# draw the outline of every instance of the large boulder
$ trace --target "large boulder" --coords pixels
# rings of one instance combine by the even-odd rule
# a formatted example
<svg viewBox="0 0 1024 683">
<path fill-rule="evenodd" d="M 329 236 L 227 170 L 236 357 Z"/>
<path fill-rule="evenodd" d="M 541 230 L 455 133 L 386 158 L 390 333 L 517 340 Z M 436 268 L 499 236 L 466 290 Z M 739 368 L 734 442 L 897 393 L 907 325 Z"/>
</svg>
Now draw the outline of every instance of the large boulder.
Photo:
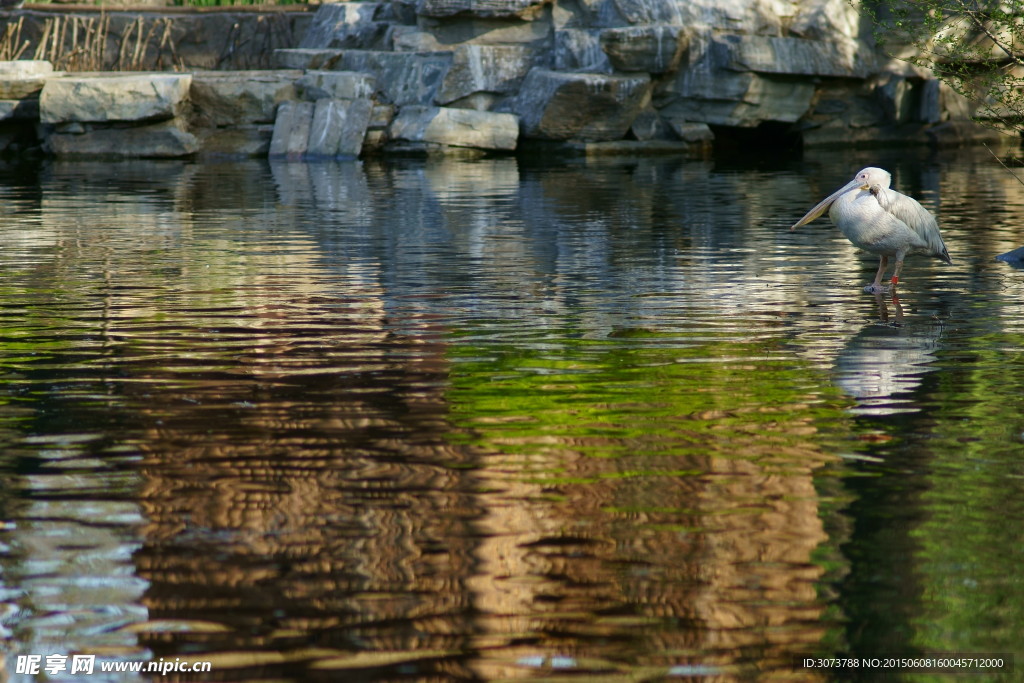
<svg viewBox="0 0 1024 683">
<path fill-rule="evenodd" d="M 736 35 L 721 35 L 714 38 L 715 59 L 716 65 L 726 69 L 775 74 L 865 78 L 869 72 L 869 65 L 854 52 L 835 42 L 787 37 Z"/>
<path fill-rule="evenodd" d="M 453 60 L 452 52 L 429 52 L 425 53 L 368 51 L 364 50 L 344 50 L 333 66 L 335 70 L 358 72 L 372 75 L 376 80 L 378 92 L 386 102 L 399 106 L 411 104 L 420 105 L 432 105 Z"/>
<path fill-rule="evenodd" d="M 279 102 L 295 99 L 295 82 L 303 73 L 295 70 L 277 70 L 273 71 L 199 71 L 193 74 L 190 94 L 192 102 L 210 124 L 216 126 L 241 125 L 255 123 L 273 123 Z"/>
<path fill-rule="evenodd" d="M 42 123 L 128 121 L 138 121 L 167 119 L 182 114 L 187 104 L 192 74 L 148 73 L 101 73 L 103 74 L 72 75 L 47 79 L 42 91 L 40 102 L 40 118 Z"/>
<path fill-rule="evenodd" d="M 509 94 L 514 92 L 525 77 L 536 60 L 536 50 L 526 46 L 461 45 L 454 51 L 452 63 L 436 96 L 437 103 L 444 105 L 477 93 Z"/>
<path fill-rule="evenodd" d="M 637 116 L 649 102 L 652 86 L 650 78 L 647 74 L 624 76 L 582 73 L 567 73 L 535 68 L 529 72 L 518 94 L 506 104 L 507 110 L 519 116 L 523 135 L 530 138 L 553 140 L 575 139 L 589 141 L 616 140 L 624 136 Z"/>
</svg>

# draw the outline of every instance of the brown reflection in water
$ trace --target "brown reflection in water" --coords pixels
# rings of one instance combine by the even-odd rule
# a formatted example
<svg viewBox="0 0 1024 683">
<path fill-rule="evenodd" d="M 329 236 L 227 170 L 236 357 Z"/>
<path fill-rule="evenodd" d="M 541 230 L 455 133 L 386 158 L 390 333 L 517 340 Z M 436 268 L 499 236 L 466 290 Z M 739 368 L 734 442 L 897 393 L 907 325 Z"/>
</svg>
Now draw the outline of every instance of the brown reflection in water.
<svg viewBox="0 0 1024 683">
<path fill-rule="evenodd" d="M 149 524 L 144 528 L 145 546 L 133 556 L 141 575 L 152 583 L 144 598 L 152 618 L 220 623 L 227 631 L 206 633 L 147 633 L 147 646 L 178 654 L 184 644 L 202 642 L 222 668 L 239 668 L 248 677 L 266 652 L 309 662 L 360 651 L 413 651 L 464 652 L 471 604 L 465 581 L 473 573 L 474 518 L 480 514 L 465 474 L 468 452 L 445 443 L 445 351 L 427 321 L 407 321 L 404 330 L 421 328 L 420 336 L 388 334 L 382 306 L 368 306 L 374 295 L 366 286 L 358 294 L 359 306 L 262 284 L 254 289 L 287 314 L 263 312 L 246 322 L 251 345 L 235 344 L 231 371 L 203 370 L 183 383 L 178 372 L 137 369 L 152 383 L 138 399 L 139 418 L 147 424 L 139 444 L 146 457 L 141 505 Z M 294 664 L 256 666 L 269 676 L 295 675 Z M 458 674 L 458 665 L 449 662 L 438 667 Z"/>
<path fill-rule="evenodd" d="M 270 245 L 231 243 L 220 253 L 190 254 L 174 272 L 175 289 L 147 294 L 116 289 L 131 263 L 117 242 L 102 245 L 108 260 L 102 311 L 107 367 L 131 380 L 117 385 L 125 400 L 125 431 L 146 460 L 140 466 L 143 547 L 132 555 L 140 576 L 150 582 L 144 600 L 151 622 L 136 629 L 157 655 L 212 659 L 224 678 L 332 679 L 384 666 L 379 659 L 357 667 L 344 657 L 359 652 L 404 652 L 426 674 L 490 678 L 536 675 L 535 658 L 569 657 L 575 669 L 657 676 L 668 667 L 689 664 L 791 673 L 794 653 L 817 645 L 826 631 L 815 583 L 822 571 L 810 555 L 825 539 L 811 473 L 827 459 L 813 444 L 811 422 L 785 418 L 797 409 L 788 405 L 776 422 L 743 418 L 742 411 L 690 416 L 630 444 L 637 456 L 603 460 L 584 455 L 588 448 L 614 439 L 551 436 L 520 457 L 451 443 L 445 332 L 424 316 L 399 320 L 403 335 L 391 333 L 379 276 L 366 264 L 324 270 L 317 245 L 294 236 Z M 655 466 L 650 455 L 683 443 L 696 455 L 674 456 Z M 721 425 L 717 432 L 691 430 L 691 421 Z M 200 234 L 195 245 L 212 253 L 217 249 Z M 558 479 L 532 473 L 560 468 Z M 201 270 L 216 262 L 217 281 Z"/>
<path fill-rule="evenodd" d="M 826 539 L 812 472 L 831 459 L 807 439 L 816 432 L 809 420 L 786 422 L 742 421 L 742 412 L 689 416 L 696 420 L 741 419 L 717 440 L 697 437 L 706 455 L 667 459 L 652 469 L 650 454 L 667 445 L 657 437 L 634 445 L 637 456 L 614 459 L 587 458 L 580 449 L 593 448 L 600 439 L 547 439 L 537 448 L 551 457 L 489 456 L 482 474 L 496 492 L 482 499 L 487 514 L 478 523 L 486 532 L 477 553 L 482 566 L 471 584 L 486 618 L 483 641 L 506 646 L 475 662 L 474 669 L 484 679 L 521 677 L 532 672 L 521 663 L 559 656 L 596 671 L 617 668 L 624 661 L 654 676 L 672 666 L 707 666 L 724 673 L 758 670 L 809 681 L 818 677 L 796 666 L 797 654 L 818 647 L 829 626 L 821 620 L 827 603 L 815 590 L 824 570 L 810 558 Z M 557 477 L 586 483 L 524 482 L 523 472 L 557 464 L 565 468 Z M 682 419 L 678 426 L 680 439 L 695 439 Z"/>
</svg>

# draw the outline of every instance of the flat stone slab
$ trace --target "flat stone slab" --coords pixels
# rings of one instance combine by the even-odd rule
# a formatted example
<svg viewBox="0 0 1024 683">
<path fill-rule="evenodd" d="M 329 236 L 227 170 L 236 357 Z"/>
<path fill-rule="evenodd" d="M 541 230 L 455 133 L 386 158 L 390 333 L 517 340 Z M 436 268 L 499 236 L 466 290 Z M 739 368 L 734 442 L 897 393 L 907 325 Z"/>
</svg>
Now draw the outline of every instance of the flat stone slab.
<svg viewBox="0 0 1024 683">
<path fill-rule="evenodd" d="M 536 15 L 546 2 L 545 0 L 420 0 L 417 4 L 417 13 L 423 16 L 434 17 L 450 17 L 456 15 L 463 15 L 482 18 L 524 18 L 528 19 Z"/>
<path fill-rule="evenodd" d="M 68 158 L 81 157 L 120 157 L 175 158 L 192 155 L 199 150 L 199 142 L 196 137 L 186 130 L 182 119 L 173 119 L 147 125 L 132 125 L 118 124 L 107 126 L 84 125 L 81 132 L 71 133 L 54 132 L 47 139 L 50 149 L 56 156 Z"/>
<path fill-rule="evenodd" d="M 22 78 L 45 77 L 53 75 L 54 70 L 51 62 L 44 60 L 12 60 L 10 61 L 0 61 L 0 78 Z"/>
<path fill-rule="evenodd" d="M 190 96 L 192 102 L 206 120 L 213 126 L 242 125 L 256 123 L 273 123 L 279 102 L 296 99 L 295 83 L 303 74 L 299 70 L 269 70 L 264 71 L 198 71 L 193 74 Z"/>
<path fill-rule="evenodd" d="M 390 131 L 392 139 L 418 143 L 425 143 L 455 147 L 505 151 L 515 150 L 518 141 L 519 125 L 517 117 L 506 113 L 484 112 L 466 109 L 419 106 L 408 106 L 402 108 L 391 124 Z"/>
<path fill-rule="evenodd" d="M 745 35 L 722 35 L 715 38 L 715 60 L 721 67 L 737 70 L 747 70 L 762 73 L 810 76 L 867 77 L 870 67 L 852 51 L 837 43 L 788 37 Z"/>
<path fill-rule="evenodd" d="M 56 77 L 47 80 L 40 98 L 40 119 L 42 123 L 132 121 L 173 118 L 182 112 L 187 102 L 192 78 L 191 74 L 145 73 L 94 73 Z"/>
</svg>

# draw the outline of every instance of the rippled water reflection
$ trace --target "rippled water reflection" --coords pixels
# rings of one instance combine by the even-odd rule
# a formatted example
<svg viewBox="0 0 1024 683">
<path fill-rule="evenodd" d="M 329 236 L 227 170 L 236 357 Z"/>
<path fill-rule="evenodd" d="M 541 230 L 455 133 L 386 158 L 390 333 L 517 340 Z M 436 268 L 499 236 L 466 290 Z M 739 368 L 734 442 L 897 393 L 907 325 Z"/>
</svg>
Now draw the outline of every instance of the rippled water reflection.
<svg viewBox="0 0 1024 683">
<path fill-rule="evenodd" d="M 323 164 L 64 164 L 0 169 L 2 292 L 0 299 L 0 511 L 0 624 L 11 681 L 18 654 L 97 654 L 100 661 L 210 661 L 214 673 L 179 675 L 179 680 L 421 680 L 600 677 L 610 680 L 649 680 L 677 676 L 816 678 L 798 665 L 800 655 L 1018 651 L 1024 620 L 1021 537 L 1024 436 L 1024 273 L 992 258 L 1021 244 L 1024 189 L 983 151 L 934 158 L 852 153 L 758 168 L 658 160 L 534 164 L 512 160 Z M 896 186 L 937 210 L 955 266 L 909 259 L 899 301 L 862 293 L 876 268 L 823 220 L 792 233 L 786 227 L 869 162 L 892 169 Z M 126 680 L 126 674 L 96 674 L 90 680 Z"/>
</svg>

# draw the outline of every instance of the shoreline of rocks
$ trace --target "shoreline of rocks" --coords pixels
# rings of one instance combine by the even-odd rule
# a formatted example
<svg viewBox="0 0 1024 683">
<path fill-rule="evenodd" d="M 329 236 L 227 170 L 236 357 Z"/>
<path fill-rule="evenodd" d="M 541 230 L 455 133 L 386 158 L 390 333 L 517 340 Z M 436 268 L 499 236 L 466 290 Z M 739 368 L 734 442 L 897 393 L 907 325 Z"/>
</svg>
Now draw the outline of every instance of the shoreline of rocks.
<svg viewBox="0 0 1024 683">
<path fill-rule="evenodd" d="M 528 0 L 421 0 L 416 5 L 389 1 L 322 4 L 295 47 L 273 49 L 273 68 L 249 70 L 58 72 L 48 60 L 0 61 L 0 149 L 9 155 L 37 151 L 60 158 L 139 157 L 262 157 L 291 159 L 354 158 L 377 154 L 509 154 L 529 149 L 571 154 L 671 154 L 706 158 L 718 138 L 740 133 L 796 136 L 804 146 L 921 144 L 952 145 L 992 140 L 996 133 L 971 120 L 972 107 L 939 82 L 902 64 L 885 63 L 869 47 L 853 8 L 841 0 L 786 2 L 793 14 L 769 16 L 741 1 L 593 0 L 586 6 Z"/>
</svg>

